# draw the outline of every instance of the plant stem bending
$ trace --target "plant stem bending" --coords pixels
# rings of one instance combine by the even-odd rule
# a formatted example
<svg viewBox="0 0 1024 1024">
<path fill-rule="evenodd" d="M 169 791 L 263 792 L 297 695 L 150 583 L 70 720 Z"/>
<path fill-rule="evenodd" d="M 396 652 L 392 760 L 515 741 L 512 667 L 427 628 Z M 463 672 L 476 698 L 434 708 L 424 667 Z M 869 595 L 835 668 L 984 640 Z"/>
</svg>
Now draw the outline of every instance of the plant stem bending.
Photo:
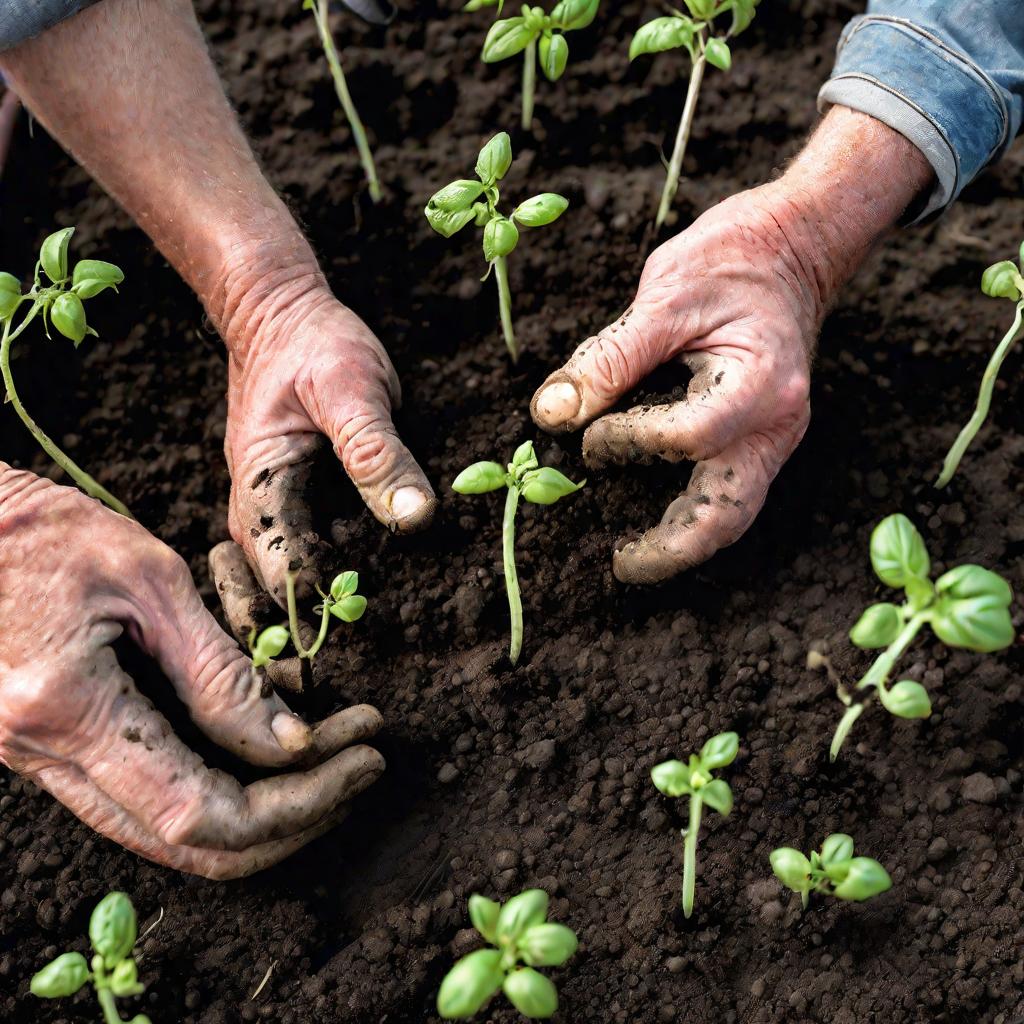
<svg viewBox="0 0 1024 1024">
<path fill-rule="evenodd" d="M 693 63 L 684 108 L 681 118 L 656 219 L 656 229 L 660 229 L 667 219 L 677 191 L 682 167 L 694 119 L 701 86 L 706 64 L 703 39 L 698 40 L 699 51 Z"/>
</svg>

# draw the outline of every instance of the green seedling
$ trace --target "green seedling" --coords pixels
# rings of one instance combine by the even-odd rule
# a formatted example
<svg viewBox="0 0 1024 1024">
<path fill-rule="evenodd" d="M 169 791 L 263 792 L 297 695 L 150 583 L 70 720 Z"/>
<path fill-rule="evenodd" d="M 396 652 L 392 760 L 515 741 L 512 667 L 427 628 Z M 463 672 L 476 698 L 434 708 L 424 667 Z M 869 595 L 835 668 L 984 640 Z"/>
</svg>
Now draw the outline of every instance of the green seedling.
<svg viewBox="0 0 1024 1024">
<path fill-rule="evenodd" d="M 552 467 L 540 467 L 531 442 L 527 440 L 517 449 L 511 462 L 505 467 L 495 462 L 479 462 L 468 467 L 457 476 L 451 487 L 459 494 L 480 494 L 507 488 L 507 493 L 503 521 L 503 564 L 511 621 L 510 661 L 515 665 L 521 653 L 523 634 L 522 604 L 515 559 L 515 518 L 520 497 L 533 504 L 550 505 L 585 486 L 585 480 L 577 484 Z"/>
<path fill-rule="evenodd" d="M 529 227 L 540 227 L 556 221 L 569 205 L 563 196 L 551 193 L 538 194 L 522 203 L 506 218 L 498 209 L 500 195 L 497 184 L 509 170 L 512 160 L 511 142 L 507 133 L 502 132 L 492 138 L 479 153 L 475 169 L 476 179 L 456 180 L 434 194 L 425 209 L 426 217 L 434 231 L 448 239 L 472 222 L 483 229 L 483 252 L 489 266 L 484 281 L 493 269 L 497 283 L 500 317 L 504 338 L 513 362 L 518 360 L 519 352 L 512 321 L 507 258 L 520 241 L 517 224 Z"/>
<path fill-rule="evenodd" d="M 809 858 L 796 849 L 785 847 L 774 850 L 769 857 L 774 874 L 789 889 L 800 894 L 803 908 L 807 908 L 811 893 L 824 893 L 845 901 L 864 901 L 891 889 L 892 881 L 884 867 L 873 859 L 854 855 L 854 840 L 848 835 L 838 833 L 827 836 L 820 852 L 812 851 Z"/>
<path fill-rule="evenodd" d="M 838 695 L 847 708 L 831 743 L 830 760 L 835 761 L 850 730 L 874 695 L 896 717 L 911 719 L 929 717 L 932 707 L 926 690 L 916 681 L 902 680 L 889 687 L 887 682 L 897 663 L 922 628 L 928 624 L 939 640 L 951 647 L 989 653 L 1008 647 L 1015 638 L 1009 610 L 1013 592 L 1002 576 L 976 565 L 963 564 L 943 574 L 933 582 L 930 578 L 930 558 L 921 534 L 905 516 L 896 513 L 879 522 L 870 539 L 870 558 L 877 577 L 887 586 L 904 591 L 904 603 L 877 603 L 867 608 L 850 632 L 851 642 L 865 650 L 884 649 L 855 687 L 853 695 L 841 686 Z"/>
<path fill-rule="evenodd" d="M 667 218 L 677 191 L 683 162 L 693 123 L 700 91 L 707 63 L 724 71 L 730 71 L 732 58 L 728 40 L 745 30 L 753 20 L 758 0 L 685 0 L 689 15 L 676 11 L 647 23 L 636 32 L 630 47 L 630 61 L 635 60 L 638 56 L 683 48 L 690 54 L 691 72 L 684 106 L 656 218 L 656 228 L 660 229 Z M 715 35 L 714 19 L 731 13 L 731 23 L 724 35 Z"/>
<path fill-rule="evenodd" d="M 460 959 L 443 979 L 437 999 L 438 1012 L 443 1019 L 468 1019 L 482 1009 L 500 989 L 523 1015 L 532 1019 L 550 1018 L 558 1009 L 558 995 L 554 984 L 535 967 L 562 967 L 576 952 L 579 944 L 575 933 L 564 925 L 547 922 L 548 896 L 543 890 L 533 889 L 514 897 L 503 905 L 479 895 L 470 896 L 469 912 L 472 925 L 493 948 L 477 950 Z"/>
<path fill-rule="evenodd" d="M 139 995 L 145 988 L 138 980 L 138 968 L 132 953 L 137 937 L 137 917 L 129 897 L 122 892 L 112 892 L 102 899 L 92 913 L 89 926 L 89 936 L 94 953 L 90 962 L 79 952 L 67 952 L 57 957 L 32 977 L 30 985 L 31 994 L 41 998 L 58 999 L 73 996 L 88 983 L 92 984 L 102 1011 L 104 1024 L 124 1024 L 116 1006 L 116 999 Z M 148 1015 L 138 1013 L 129 1024 L 151 1024 Z"/>
<path fill-rule="evenodd" d="M 684 916 L 689 919 L 693 910 L 696 873 L 696 853 L 703 808 L 706 805 L 726 817 L 732 811 L 733 795 L 729 784 L 712 776 L 712 771 L 730 765 L 737 756 L 739 739 L 735 732 L 726 732 L 713 737 L 704 744 L 699 755 L 691 755 L 688 763 L 673 759 L 654 766 L 651 772 L 652 782 L 660 792 L 671 797 L 689 796 L 689 825 L 682 833 L 684 840 L 684 871 L 682 897 Z"/>
<path fill-rule="evenodd" d="M 96 331 L 87 323 L 84 303 L 109 288 L 115 291 L 124 278 L 122 271 L 112 264 L 96 260 L 81 260 L 71 268 L 68 258 L 69 241 L 76 228 L 68 227 L 49 235 L 43 242 L 35 268 L 33 286 L 23 294 L 20 281 L 12 274 L 0 272 L 0 322 L 3 326 L 0 341 L 0 367 L 8 401 L 36 440 L 53 461 L 67 473 L 83 491 L 130 519 L 128 509 L 62 451 L 50 437 L 39 427 L 23 405 L 14 383 L 10 362 L 12 344 L 38 316 L 48 339 L 51 325 L 78 348 L 87 336 L 97 336 Z M 27 303 L 27 308 L 15 328 L 14 320 Z"/>
<path fill-rule="evenodd" d="M 962 430 L 945 458 L 942 470 L 935 484 L 937 488 L 944 488 L 953 477 L 964 454 L 985 422 L 989 412 L 995 383 L 1004 360 L 1020 334 L 1024 312 L 1024 243 L 1021 244 L 1018 264 L 1006 259 L 989 267 L 982 274 L 981 290 L 990 297 L 1009 299 L 1015 304 L 1015 312 L 1012 324 L 994 351 L 984 372 L 974 413 Z"/>
<path fill-rule="evenodd" d="M 314 17 L 323 48 L 333 80 L 337 96 L 349 123 L 367 181 L 371 198 L 375 204 L 382 199 L 382 192 L 377 173 L 374 158 L 367 139 L 365 128 L 350 93 L 329 23 L 329 0 L 304 0 L 302 9 L 311 11 Z"/>
<path fill-rule="evenodd" d="M 487 34 L 481 56 L 484 63 L 496 63 L 523 53 L 522 100 L 522 128 L 530 130 L 533 122 L 538 54 L 542 72 L 549 81 L 557 81 L 565 72 L 569 54 L 569 47 L 564 33 L 589 27 L 596 16 L 601 0 L 560 0 L 548 15 L 541 6 L 522 5 L 520 15 L 496 21 Z M 504 0 L 469 0 L 464 9 L 474 10 L 497 5 L 500 16 Z"/>
<path fill-rule="evenodd" d="M 257 668 L 265 667 L 284 650 L 290 640 L 300 658 L 311 661 L 321 649 L 326 639 L 332 617 L 347 623 L 355 622 L 364 616 L 368 600 L 358 593 L 359 577 L 356 571 L 347 571 L 336 576 L 326 594 L 317 586 L 317 590 L 323 601 L 314 610 L 322 616 L 318 635 L 308 649 L 302 643 L 298 616 L 295 580 L 295 575 L 290 573 L 286 576 L 287 600 L 289 619 L 289 628 L 279 625 L 272 626 L 264 630 L 257 636 L 254 631 L 250 636 L 249 643 L 253 665 Z"/>
</svg>

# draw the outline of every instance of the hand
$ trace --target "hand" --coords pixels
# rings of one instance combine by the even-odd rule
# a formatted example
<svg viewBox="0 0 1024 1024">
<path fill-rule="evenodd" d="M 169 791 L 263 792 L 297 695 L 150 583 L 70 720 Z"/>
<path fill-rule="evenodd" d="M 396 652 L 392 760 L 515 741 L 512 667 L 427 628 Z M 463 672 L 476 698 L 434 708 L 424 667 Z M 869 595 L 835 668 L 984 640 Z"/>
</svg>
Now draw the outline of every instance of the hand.
<svg viewBox="0 0 1024 1024">
<path fill-rule="evenodd" d="M 44 787 L 88 825 L 131 850 L 164 865 L 218 879 L 245 876 L 281 860 L 341 821 L 351 800 L 380 776 L 385 764 L 377 751 L 360 743 L 378 730 L 381 716 L 367 705 L 343 710 L 312 729 L 292 713 L 205 609 L 183 561 L 139 526 L 79 493 L 0 464 L 0 616 L 4 640 L 0 653 L 0 762 Z M 118 664 L 111 644 L 125 631 L 158 662 L 201 729 L 218 744 L 251 763 L 267 767 L 310 766 L 243 787 L 228 775 L 206 767 L 198 755 L 184 745 Z"/>
</svg>

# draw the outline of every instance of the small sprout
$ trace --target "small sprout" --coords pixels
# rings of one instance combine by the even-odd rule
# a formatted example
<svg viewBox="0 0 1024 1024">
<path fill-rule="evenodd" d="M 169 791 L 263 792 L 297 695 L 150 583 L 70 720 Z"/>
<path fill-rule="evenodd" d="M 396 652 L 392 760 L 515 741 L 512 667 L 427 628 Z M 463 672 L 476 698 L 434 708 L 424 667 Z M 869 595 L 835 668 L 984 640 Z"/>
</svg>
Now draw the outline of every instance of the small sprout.
<svg viewBox="0 0 1024 1024">
<path fill-rule="evenodd" d="M 541 71 L 552 83 L 561 78 L 567 67 L 569 48 L 564 33 L 589 27 L 596 16 L 601 0 L 560 0 L 548 15 L 540 6 L 523 5 L 519 16 L 496 21 L 487 34 L 481 56 L 484 63 L 496 63 L 523 53 L 522 106 L 522 128 L 530 131 L 533 121 L 537 61 L 539 53 Z M 473 11 L 497 4 L 499 17 L 504 0 L 469 0 L 464 9 Z"/>
<path fill-rule="evenodd" d="M 549 505 L 581 489 L 587 482 L 574 483 L 557 470 L 549 467 L 540 467 L 531 442 L 527 441 L 516 450 L 511 463 L 506 468 L 495 462 L 480 462 L 469 466 L 458 475 L 451 486 L 459 494 L 479 494 L 507 488 L 507 494 L 503 522 L 503 558 L 505 581 L 510 610 L 511 627 L 510 660 L 515 666 L 521 652 L 523 633 L 522 605 L 515 559 L 515 517 L 520 497 L 534 504 Z"/>
<path fill-rule="evenodd" d="M 68 252 L 70 240 L 75 229 L 71 227 L 54 232 L 45 239 L 40 249 L 32 287 L 23 294 L 20 281 L 10 273 L 0 273 L 0 322 L 2 329 L 0 340 L 0 367 L 7 397 L 19 417 L 43 449 L 85 492 L 126 517 L 132 518 L 128 509 L 62 451 L 36 423 L 24 407 L 14 384 L 10 361 L 12 343 L 38 315 L 48 338 L 50 324 L 77 348 L 87 336 L 96 336 L 96 331 L 88 324 L 84 303 L 107 288 L 115 290 L 124 279 L 121 270 L 112 264 L 96 260 L 83 260 L 70 269 Z M 15 316 L 25 303 L 29 305 L 18 326 L 14 325 Z M 50 281 L 49 285 L 41 278 L 41 273 Z"/>
<path fill-rule="evenodd" d="M 835 761 L 851 728 L 871 699 L 870 690 L 875 690 L 883 707 L 899 718 L 928 718 L 932 708 L 925 688 L 911 680 L 902 680 L 889 687 L 887 682 L 898 661 L 924 625 L 929 625 L 937 637 L 948 646 L 989 653 L 1008 647 L 1015 639 L 1009 609 L 1013 593 L 1004 578 L 979 566 L 967 564 L 952 569 L 933 582 L 930 578 L 931 560 L 920 533 L 903 514 L 890 515 L 875 527 L 870 540 L 870 558 L 878 578 L 889 587 L 903 590 L 906 600 L 901 605 L 885 602 L 868 607 L 850 631 L 851 642 L 863 649 L 884 649 L 855 687 L 855 691 L 870 691 L 858 702 L 841 686 L 838 695 L 847 708 L 831 743 L 830 760 Z"/>
<path fill-rule="evenodd" d="M 337 96 L 349 123 L 368 185 L 371 198 L 375 204 L 382 199 L 382 192 L 377 173 L 374 158 L 367 139 L 365 128 L 350 93 L 329 23 L 329 0 L 304 0 L 303 9 L 312 12 L 334 83 Z"/>
<path fill-rule="evenodd" d="M 684 870 L 682 904 L 685 918 L 690 918 L 693 909 L 696 873 L 696 849 L 704 804 L 726 816 L 732 811 L 733 795 L 729 784 L 712 776 L 712 770 L 725 767 L 733 762 L 738 752 L 739 737 L 735 732 L 726 732 L 713 737 L 704 744 L 699 755 L 691 755 L 688 763 L 673 759 L 654 766 L 651 772 L 652 781 L 660 792 L 671 797 L 689 796 L 689 826 L 682 833 L 684 837 Z"/>
<path fill-rule="evenodd" d="M 511 141 L 507 133 L 502 132 L 492 138 L 479 153 L 475 169 L 477 178 L 456 180 L 434 194 L 424 211 L 430 226 L 440 235 L 448 239 L 472 222 L 483 229 L 483 251 L 489 267 L 485 280 L 493 268 L 498 288 L 500 317 L 505 341 L 514 364 L 518 359 L 519 351 L 512 324 L 511 299 L 506 258 L 518 245 L 519 233 L 516 223 L 528 227 L 542 227 L 558 219 L 569 205 L 565 197 L 552 193 L 542 193 L 522 202 L 507 218 L 497 210 L 500 196 L 497 184 L 506 174 L 512 163 Z"/>
<path fill-rule="evenodd" d="M 57 957 L 33 976 L 30 985 L 31 994 L 41 998 L 56 999 L 72 996 L 88 983 L 92 983 L 103 1014 L 104 1024 L 123 1024 L 114 1000 L 142 994 L 144 987 L 138 980 L 138 967 L 131 954 L 137 938 L 137 920 L 135 911 L 128 896 L 120 892 L 111 892 L 97 905 L 90 918 L 89 935 L 94 952 L 90 963 L 79 952 L 67 952 Z M 129 1024 L 150 1024 L 150 1017 L 138 1013 Z"/>
<path fill-rule="evenodd" d="M 1007 299 L 1015 303 L 1015 314 L 1010 328 L 996 347 L 984 372 L 974 413 L 963 428 L 946 456 L 941 472 L 935 484 L 937 488 L 944 488 L 953 477 L 964 454 L 985 422 L 990 409 L 995 383 L 1003 362 L 1019 336 L 1024 314 L 1024 243 L 1021 243 L 1018 263 L 1008 260 L 1002 261 L 987 268 L 982 275 L 981 287 L 983 292 L 990 297 Z"/>
<path fill-rule="evenodd" d="M 500 989 L 523 1015 L 532 1019 L 550 1018 L 558 1009 L 557 990 L 552 982 L 534 968 L 563 966 L 577 951 L 578 941 L 574 932 L 564 925 L 547 922 L 548 896 L 544 891 L 534 888 L 514 897 L 503 906 L 478 894 L 469 898 L 469 916 L 474 927 L 493 948 L 477 950 L 460 959 L 443 979 L 436 1004 L 443 1019 L 467 1019 L 479 1012 Z"/>
<path fill-rule="evenodd" d="M 832 895 L 844 901 L 864 901 L 891 889 L 892 881 L 884 867 L 873 859 L 854 855 L 854 841 L 849 835 L 838 833 L 827 836 L 820 852 L 812 851 L 809 858 L 799 851 L 788 847 L 779 848 L 770 853 L 770 862 L 774 873 L 784 886 L 800 894 L 803 908 L 807 907 L 811 893 L 817 892 Z"/>
<path fill-rule="evenodd" d="M 642 55 L 682 48 L 689 53 L 692 65 L 688 89 L 671 159 L 667 167 L 667 175 L 656 219 L 656 228 L 660 228 L 666 221 L 676 194 L 685 153 L 691 131 L 706 65 L 710 64 L 723 71 L 729 71 L 732 63 L 731 51 L 727 40 L 745 30 L 753 20 L 758 0 L 685 0 L 689 15 L 677 11 L 644 24 L 636 33 L 631 43 L 629 55 L 631 61 Z M 714 19 L 731 12 L 731 22 L 724 36 L 714 36 Z"/>
</svg>

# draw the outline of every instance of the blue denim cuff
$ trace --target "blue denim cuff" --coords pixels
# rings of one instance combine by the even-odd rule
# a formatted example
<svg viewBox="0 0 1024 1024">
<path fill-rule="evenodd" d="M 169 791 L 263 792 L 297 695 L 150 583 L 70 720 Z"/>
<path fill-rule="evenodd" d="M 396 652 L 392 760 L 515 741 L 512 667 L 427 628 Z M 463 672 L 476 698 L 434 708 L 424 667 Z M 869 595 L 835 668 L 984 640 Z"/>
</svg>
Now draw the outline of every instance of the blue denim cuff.
<svg viewBox="0 0 1024 1024">
<path fill-rule="evenodd" d="M 818 93 L 819 110 L 838 103 L 859 110 L 884 122 L 917 145 L 935 170 L 937 185 L 916 220 L 944 211 L 984 166 L 1002 154 L 1011 140 L 1010 115 L 1002 92 L 985 71 L 967 55 L 909 20 L 892 16 L 870 15 L 855 17 L 842 34 L 833 75 Z"/>
<path fill-rule="evenodd" d="M 37 35 L 97 0 L 0 0 L 0 52 Z"/>
</svg>

